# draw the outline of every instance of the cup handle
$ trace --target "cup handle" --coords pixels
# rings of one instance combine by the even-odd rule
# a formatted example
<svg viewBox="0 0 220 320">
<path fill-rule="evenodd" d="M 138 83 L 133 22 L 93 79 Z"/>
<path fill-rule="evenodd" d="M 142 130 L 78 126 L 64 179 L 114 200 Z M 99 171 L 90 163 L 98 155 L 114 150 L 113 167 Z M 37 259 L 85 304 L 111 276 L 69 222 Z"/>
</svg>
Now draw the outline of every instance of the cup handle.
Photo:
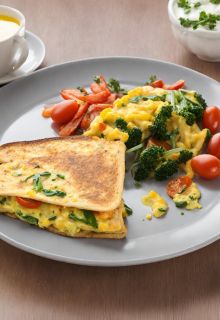
<svg viewBox="0 0 220 320">
<path fill-rule="evenodd" d="M 27 42 L 23 37 L 19 36 L 15 36 L 14 41 L 14 50 L 15 54 L 13 60 L 12 59 L 12 64 L 11 71 L 14 71 L 20 67 L 26 60 L 28 56 L 29 50 L 29 48 Z"/>
</svg>

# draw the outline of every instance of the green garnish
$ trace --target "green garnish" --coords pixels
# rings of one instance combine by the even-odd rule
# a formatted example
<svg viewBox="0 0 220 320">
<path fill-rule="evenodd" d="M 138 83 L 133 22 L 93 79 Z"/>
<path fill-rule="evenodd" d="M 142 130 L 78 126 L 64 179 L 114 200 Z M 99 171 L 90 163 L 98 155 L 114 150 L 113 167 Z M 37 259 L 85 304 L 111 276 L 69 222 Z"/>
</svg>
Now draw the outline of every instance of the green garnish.
<svg viewBox="0 0 220 320">
<path fill-rule="evenodd" d="M 73 212 L 69 214 L 69 218 L 74 220 L 75 221 L 81 222 L 86 224 L 92 226 L 92 227 L 97 229 L 98 228 L 98 224 L 95 216 L 91 211 L 87 210 L 83 210 L 84 216 L 83 218 L 80 218 L 76 216 Z"/>
<path fill-rule="evenodd" d="M 179 7 L 185 10 L 183 11 L 187 14 L 190 12 L 191 8 L 190 4 L 188 0 L 178 0 L 177 4 L 178 6 Z"/>
<path fill-rule="evenodd" d="M 100 81 L 100 76 L 94 76 L 93 81 L 94 79 L 94 83 L 95 82 L 98 84 L 100 84 L 101 80 Z"/>
<path fill-rule="evenodd" d="M 65 179 L 65 176 L 61 174 L 57 174 L 57 178 L 58 177 L 62 179 Z"/>
<path fill-rule="evenodd" d="M 35 176 L 34 174 L 33 181 L 33 189 L 38 192 L 41 192 L 43 190 L 43 186 L 40 178 L 40 174 L 36 174 Z"/>
<path fill-rule="evenodd" d="M 124 95 L 127 94 L 127 90 L 121 87 L 121 86 L 118 80 L 111 78 L 110 78 L 108 82 L 108 86 L 109 88 L 113 93 L 122 94 Z"/>
<path fill-rule="evenodd" d="M 210 0 L 211 3 L 216 4 L 220 4 L 220 0 Z"/>
<path fill-rule="evenodd" d="M 201 11 L 203 12 L 200 12 L 199 19 L 195 20 L 186 19 L 181 17 L 179 19 L 182 26 L 187 28 L 191 27 L 195 30 L 199 28 L 198 27 L 202 26 L 206 27 L 210 30 L 214 30 L 218 21 L 220 21 L 220 15 L 210 14 L 212 13 L 206 13 L 205 11 Z"/>
<path fill-rule="evenodd" d="M 25 221 L 30 224 L 34 225 L 38 225 L 38 219 L 34 217 L 29 215 L 24 215 L 19 209 L 17 212 L 16 210 L 16 214 L 19 218 L 20 217 L 21 220 Z"/>
<path fill-rule="evenodd" d="M 124 203 L 124 207 L 127 215 L 128 216 L 132 215 L 133 211 L 130 207 L 125 204 Z"/>
<path fill-rule="evenodd" d="M 201 6 L 201 2 L 197 2 L 194 4 L 194 8 L 199 8 Z"/>
<path fill-rule="evenodd" d="M 157 76 L 155 75 L 150 75 L 148 80 L 143 84 L 148 85 L 149 85 L 153 83 L 155 80 L 156 82 Z"/>
<path fill-rule="evenodd" d="M 157 209 L 161 212 L 166 212 L 167 210 L 163 208 L 159 208 Z"/>
<path fill-rule="evenodd" d="M 160 96 L 156 95 L 150 96 L 145 96 L 139 95 L 141 96 L 137 96 L 130 99 L 129 102 L 134 103 L 138 103 L 143 100 L 144 101 L 150 100 L 155 101 L 164 101 L 164 103 L 166 99 L 166 95 L 162 95 Z"/>
<path fill-rule="evenodd" d="M 181 212 L 181 215 L 184 215 L 184 212 Z"/>
<path fill-rule="evenodd" d="M 183 208 L 187 206 L 187 202 L 185 201 L 178 201 L 180 202 L 175 202 L 176 207 L 181 208 Z"/>
<path fill-rule="evenodd" d="M 53 190 L 43 189 L 41 190 L 44 194 L 45 195 L 49 197 L 53 196 L 64 197 L 66 196 L 66 192 L 61 191 L 57 190 Z"/>
<path fill-rule="evenodd" d="M 58 216 L 53 216 L 47 219 L 50 221 L 54 221 L 57 217 Z"/>
<path fill-rule="evenodd" d="M 7 199 L 5 197 L 1 197 L 3 198 L 0 198 L 0 204 L 3 205 L 4 205 Z"/>
</svg>

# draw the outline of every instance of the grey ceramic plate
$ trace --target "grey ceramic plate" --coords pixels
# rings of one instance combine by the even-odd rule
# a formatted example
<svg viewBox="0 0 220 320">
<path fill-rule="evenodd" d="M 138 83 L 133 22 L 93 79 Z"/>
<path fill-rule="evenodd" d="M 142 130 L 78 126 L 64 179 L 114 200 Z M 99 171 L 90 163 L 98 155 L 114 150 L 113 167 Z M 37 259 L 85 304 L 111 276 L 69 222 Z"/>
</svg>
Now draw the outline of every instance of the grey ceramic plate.
<svg viewBox="0 0 220 320">
<path fill-rule="evenodd" d="M 23 250 L 52 259 L 78 264 L 104 266 L 120 266 L 140 264 L 167 259 L 193 251 L 206 245 L 218 239 L 220 232 L 220 216 L 219 179 L 211 182 L 205 181 L 198 181 L 203 196 L 201 201 L 203 209 L 181 215 L 182 210 L 176 209 L 172 202 L 168 200 L 163 183 L 148 182 L 139 189 L 135 188 L 131 179 L 127 176 L 125 182 L 125 188 L 124 197 L 127 204 L 134 209 L 134 213 L 128 220 L 128 235 L 126 240 L 114 240 L 74 239 L 58 236 L 4 216 L 0 216 L 0 235 L 1 239 Z M 49 120 L 41 118 L 41 109 L 45 103 L 58 100 L 58 94 L 61 88 L 75 87 L 79 85 L 88 86 L 93 76 L 102 73 L 108 78 L 112 77 L 119 80 L 128 87 L 142 85 L 151 74 L 155 74 L 169 83 L 173 82 L 179 79 L 185 79 L 188 87 L 197 90 L 203 94 L 209 104 L 220 104 L 220 87 L 219 83 L 203 75 L 189 69 L 169 63 L 146 59 L 117 57 L 113 58 L 99 58 L 72 62 L 61 65 L 46 68 L 4 87 L 0 91 L 0 131 L 1 143 L 12 141 L 27 140 L 50 137 L 55 135 L 49 124 Z M 141 204 L 141 197 L 151 189 L 155 189 L 169 201 L 170 210 L 164 219 L 154 219 L 148 222 L 145 218 L 148 209 Z"/>
</svg>

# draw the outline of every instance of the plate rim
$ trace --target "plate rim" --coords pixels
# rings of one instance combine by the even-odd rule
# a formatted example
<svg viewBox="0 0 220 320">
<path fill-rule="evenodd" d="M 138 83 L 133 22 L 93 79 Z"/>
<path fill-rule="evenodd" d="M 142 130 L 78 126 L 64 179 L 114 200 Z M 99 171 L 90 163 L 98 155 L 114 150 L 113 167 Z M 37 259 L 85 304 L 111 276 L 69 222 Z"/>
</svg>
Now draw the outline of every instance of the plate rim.
<svg viewBox="0 0 220 320">
<path fill-rule="evenodd" d="M 94 260 L 90 259 L 72 258 L 53 253 L 49 253 L 46 251 L 41 249 L 37 249 L 27 245 L 15 240 L 0 232 L 0 239 L 11 245 L 24 251 L 39 256 L 57 261 L 60 261 L 68 263 L 72 263 L 80 265 L 109 267 L 128 266 L 145 264 L 150 263 L 167 260 L 172 258 L 181 256 L 198 250 L 220 239 L 220 231 L 211 236 L 207 239 L 194 244 L 177 252 L 163 254 L 151 257 L 144 258 L 144 257 L 128 259 L 117 261 Z M 220 85 L 218 81 L 202 73 L 192 69 L 172 62 L 155 59 L 133 56 L 101 56 L 99 57 L 92 57 L 80 59 L 72 60 L 59 64 L 52 65 L 28 74 L 24 76 L 18 78 L 14 81 L 1 88 L 0 89 L 0 94 L 4 92 L 5 88 L 9 89 L 20 82 L 28 80 L 27 78 L 31 80 L 36 74 L 41 73 L 47 73 L 51 69 L 56 68 L 58 69 L 64 67 L 62 66 L 71 65 L 77 63 L 102 61 L 109 60 L 136 60 L 146 62 L 160 63 L 161 64 L 166 65 L 177 68 L 184 69 L 188 71 L 196 74 L 205 78 L 214 82 L 219 86 Z"/>
</svg>

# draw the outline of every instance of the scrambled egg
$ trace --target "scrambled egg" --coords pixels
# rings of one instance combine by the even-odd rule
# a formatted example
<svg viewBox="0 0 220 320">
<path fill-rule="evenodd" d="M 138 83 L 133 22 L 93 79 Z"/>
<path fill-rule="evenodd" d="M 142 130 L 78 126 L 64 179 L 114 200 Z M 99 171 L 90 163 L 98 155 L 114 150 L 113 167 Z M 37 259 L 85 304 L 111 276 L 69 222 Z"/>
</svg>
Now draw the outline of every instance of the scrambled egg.
<svg viewBox="0 0 220 320">
<path fill-rule="evenodd" d="M 152 214 L 147 214 L 146 218 L 151 221 L 152 215 L 157 218 L 159 218 L 163 216 L 167 213 L 168 207 L 168 205 L 166 201 L 156 192 L 152 190 L 147 195 L 143 196 L 142 201 L 144 205 L 149 206 L 152 210 Z"/>
<path fill-rule="evenodd" d="M 174 202 L 178 208 L 184 208 L 188 210 L 191 210 L 198 209 L 202 208 L 201 203 L 200 205 L 199 200 L 201 196 L 201 194 L 196 184 L 194 183 L 192 183 L 186 190 L 179 194 L 176 194 L 173 199 Z"/>
<path fill-rule="evenodd" d="M 142 134 L 143 140 L 149 136 L 149 127 L 153 122 L 156 114 L 161 108 L 163 106 L 168 104 L 168 102 L 148 100 L 146 101 L 136 102 L 132 99 L 139 96 L 160 96 L 167 93 L 169 91 L 162 89 L 158 88 L 154 88 L 150 86 L 144 86 L 135 88 L 129 91 L 128 94 L 119 99 L 114 102 L 113 108 L 107 108 L 102 111 L 99 116 L 97 116 L 91 124 L 89 130 L 84 133 L 84 135 L 89 136 L 99 136 L 103 135 L 107 140 L 119 140 L 125 143 L 128 139 L 128 134 L 119 130 L 119 129 L 114 127 L 115 120 L 119 118 L 123 118 L 128 124 L 128 128 L 137 127 L 142 130 L 143 136 Z M 100 133 L 99 124 L 104 122 L 106 125 L 106 129 Z"/>
<path fill-rule="evenodd" d="M 84 210 L 79 209 L 71 207 L 64 207 L 56 205 L 45 203 L 41 203 L 40 208 L 31 209 L 20 206 L 14 197 L 6 197 L 0 196 L 0 212 L 5 212 L 15 214 L 18 219 L 25 221 L 31 224 L 37 225 L 41 228 L 46 228 L 53 227 L 66 235 L 72 236 L 78 232 L 82 231 L 105 232 L 118 232 L 121 230 L 122 224 L 121 225 L 122 214 L 114 214 L 114 211 L 102 212 L 97 213 L 95 212 L 90 212 L 94 216 L 97 223 L 97 228 L 91 223 L 87 224 L 82 221 L 85 220 L 84 214 Z M 70 218 L 70 215 L 74 215 L 77 219 L 77 220 Z"/>
</svg>

